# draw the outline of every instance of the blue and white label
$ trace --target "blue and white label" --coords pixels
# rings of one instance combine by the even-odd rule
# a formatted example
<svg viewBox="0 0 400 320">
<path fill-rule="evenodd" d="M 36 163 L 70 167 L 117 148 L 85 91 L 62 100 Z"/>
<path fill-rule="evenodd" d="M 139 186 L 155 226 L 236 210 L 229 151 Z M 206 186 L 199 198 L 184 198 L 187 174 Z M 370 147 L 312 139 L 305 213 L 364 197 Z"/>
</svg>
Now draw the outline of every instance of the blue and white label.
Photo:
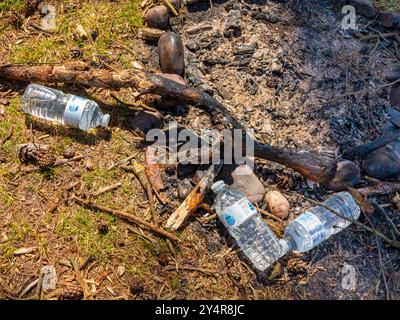
<svg viewBox="0 0 400 320">
<path fill-rule="evenodd" d="M 222 214 L 220 218 L 225 227 L 229 229 L 233 228 L 238 226 L 249 217 L 257 212 L 253 205 L 245 198 L 244 198 L 234 204 L 226 209 Z"/>
<path fill-rule="evenodd" d="M 78 96 L 71 96 L 67 103 L 66 108 L 64 112 L 64 124 L 69 125 L 69 126 L 79 128 L 79 126 L 85 107 L 89 100 Z"/>
<path fill-rule="evenodd" d="M 310 235 L 311 235 L 313 246 L 315 246 L 326 240 L 327 236 L 326 230 L 323 224 L 319 218 L 317 216 L 310 212 L 306 212 L 295 220 L 297 222 L 302 225 L 305 230 L 307 230 Z"/>
</svg>

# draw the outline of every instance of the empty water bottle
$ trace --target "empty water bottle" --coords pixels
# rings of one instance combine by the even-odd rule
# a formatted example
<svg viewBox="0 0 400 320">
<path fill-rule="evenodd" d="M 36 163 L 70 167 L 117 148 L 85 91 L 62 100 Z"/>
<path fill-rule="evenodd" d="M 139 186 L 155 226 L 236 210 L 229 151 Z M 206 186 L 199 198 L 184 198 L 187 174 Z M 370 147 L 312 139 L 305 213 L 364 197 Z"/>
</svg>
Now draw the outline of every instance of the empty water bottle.
<svg viewBox="0 0 400 320">
<path fill-rule="evenodd" d="M 61 91 L 36 84 L 31 84 L 26 89 L 21 99 L 21 105 L 24 112 L 31 115 L 44 119 L 56 122 L 86 131 L 99 126 L 103 127 L 107 127 L 110 119 L 110 115 L 102 113 L 97 103 L 93 101 L 77 96 L 69 94 L 65 94 Z"/>
<path fill-rule="evenodd" d="M 216 193 L 215 206 L 216 211 L 219 218 L 227 229 L 230 235 L 234 237 L 238 245 L 250 261 L 258 270 L 263 271 L 272 265 L 272 263 L 281 257 L 285 253 L 275 235 L 268 226 L 262 219 L 260 215 L 254 207 L 248 200 L 243 193 L 234 190 L 226 186 L 223 181 L 218 181 L 212 185 L 212 190 Z"/>
<path fill-rule="evenodd" d="M 352 222 L 343 218 L 327 209 L 320 206 L 316 206 L 304 213 L 288 224 L 284 235 L 284 239 L 280 241 L 284 251 L 294 250 L 301 252 L 305 252 L 310 250 L 322 242 L 350 225 Z M 357 220 L 360 215 L 360 209 L 349 192 L 339 192 L 324 202 L 324 205 L 332 209 L 342 216 L 352 220 Z"/>
</svg>

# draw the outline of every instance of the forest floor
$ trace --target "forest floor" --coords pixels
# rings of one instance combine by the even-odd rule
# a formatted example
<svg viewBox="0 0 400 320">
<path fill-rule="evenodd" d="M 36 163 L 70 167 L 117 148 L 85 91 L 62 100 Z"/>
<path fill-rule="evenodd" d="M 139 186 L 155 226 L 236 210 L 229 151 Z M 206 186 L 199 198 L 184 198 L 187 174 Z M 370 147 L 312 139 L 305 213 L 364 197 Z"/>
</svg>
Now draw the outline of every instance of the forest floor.
<svg viewBox="0 0 400 320">
<path fill-rule="evenodd" d="M 121 103 L 132 101 L 135 93 L 131 88 L 114 91 L 76 86 L 58 86 L 60 90 L 88 97 L 98 102 L 103 111 L 111 114 L 110 128 L 93 130 L 88 133 L 47 123 L 39 123 L 24 115 L 20 107 L 20 98 L 27 84 L 0 80 L 0 140 L 13 129 L 12 137 L 1 146 L 0 182 L 0 298 L 27 297 L 35 293 L 23 291 L 37 279 L 43 266 L 54 265 L 57 273 L 57 291 L 47 293 L 43 298 L 53 299 L 71 296 L 81 297 L 77 272 L 86 280 L 91 299 L 398 299 L 400 295 L 399 252 L 360 227 L 351 226 L 307 254 L 289 254 L 265 274 L 257 274 L 246 261 L 218 221 L 202 222 L 203 211 L 199 210 L 177 234 L 188 245 L 173 246 L 145 229 L 131 228 L 127 223 L 105 213 L 84 208 L 70 199 L 71 194 L 90 195 L 107 186 L 122 183 L 117 189 L 94 196 L 95 203 L 151 219 L 146 193 L 134 175 L 118 168 L 109 170 L 110 165 L 135 153 L 142 162 L 144 145 L 133 120 L 138 109 Z M 255 129 L 255 138 L 273 145 L 307 150 L 334 151 L 377 138 L 387 117 L 388 88 L 347 96 L 343 94 L 385 84 L 381 70 L 387 65 L 400 64 L 389 41 L 363 43 L 341 28 L 341 6 L 335 1 L 228 1 L 214 0 L 190 5 L 180 16 L 171 19 L 171 30 L 181 34 L 185 46 L 186 82 L 219 97 L 246 127 Z M 123 0 L 52 1 L 57 10 L 57 32 L 47 33 L 35 28 L 42 18 L 37 11 L 25 18 L 23 1 L 7 0 L 0 3 L 0 63 L 33 63 L 51 64 L 74 60 L 88 61 L 92 67 L 112 70 L 137 67 L 153 72 L 160 72 L 156 47 L 145 43 L 137 37 L 142 24 L 142 9 L 139 0 Z M 279 235 L 287 223 L 313 204 L 296 194 L 323 201 L 330 193 L 306 182 L 302 176 L 280 165 L 256 159 L 255 173 L 267 190 L 278 189 L 287 197 L 291 205 L 289 218 L 281 222 L 265 219 Z M 47 145 L 61 158 L 68 153 L 83 156 L 83 160 L 46 170 L 29 172 L 20 160 L 17 146 L 28 141 Z M 161 112 L 165 123 L 172 120 L 196 131 L 214 126 L 213 116 L 194 107 L 178 106 Z M 242 15 L 241 35 L 229 38 L 222 35 L 228 12 L 236 4 Z M 386 234 L 391 226 L 380 212 L 370 217 L 359 220 Z M 399 211 L 392 203 L 392 196 L 376 198 L 396 225 L 400 224 Z M 356 285 L 350 289 L 343 285 L 349 265 L 356 271 Z M 177 200 L 167 207 L 157 206 L 164 222 L 179 204 Z M 254 19 L 261 11 L 275 18 L 268 22 Z M 377 1 L 382 6 L 396 8 L 396 1 Z M 360 16 L 358 23 L 361 30 L 370 22 Z M 372 23 L 365 30 L 374 33 L 381 28 Z M 71 266 L 71 259 L 81 266 L 79 273 Z M 241 52 L 243 45 L 251 47 L 251 54 Z M 200 25 L 201 31 L 193 32 Z"/>
</svg>

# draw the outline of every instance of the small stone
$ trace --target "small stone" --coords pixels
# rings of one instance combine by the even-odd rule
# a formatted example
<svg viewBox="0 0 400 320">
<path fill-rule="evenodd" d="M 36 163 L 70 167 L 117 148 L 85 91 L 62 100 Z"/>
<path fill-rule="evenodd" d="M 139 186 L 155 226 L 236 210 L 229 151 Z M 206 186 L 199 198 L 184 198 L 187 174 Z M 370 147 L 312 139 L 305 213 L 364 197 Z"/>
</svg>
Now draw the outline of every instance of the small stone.
<svg viewBox="0 0 400 320">
<path fill-rule="evenodd" d="M 75 31 L 74 36 L 76 40 L 86 40 L 88 37 L 88 35 L 86 31 L 82 25 L 77 23 Z"/>
<path fill-rule="evenodd" d="M 72 148 L 68 148 L 64 150 L 63 155 L 64 158 L 69 159 L 73 158 L 75 156 L 75 152 Z"/>
<path fill-rule="evenodd" d="M 396 141 L 389 144 L 384 147 L 378 149 L 369 154 L 362 163 L 362 167 L 368 176 L 381 180 L 389 178 L 398 178 L 400 175 L 400 141 Z"/>
<path fill-rule="evenodd" d="M 160 37 L 158 44 L 158 49 L 160 65 L 163 73 L 176 74 L 180 75 L 183 74 L 185 66 L 184 59 L 184 48 L 183 43 L 181 38 L 178 34 L 171 32 L 167 32 Z"/>
<path fill-rule="evenodd" d="M 9 100 L 5 98 L 1 98 L 0 100 L 0 104 L 5 106 L 9 105 Z"/>
<path fill-rule="evenodd" d="M 367 18 L 372 18 L 376 15 L 376 11 L 371 1 L 367 0 L 350 0 L 348 4 L 354 6 L 356 10 L 356 14 L 362 15 L 363 16 Z"/>
<path fill-rule="evenodd" d="M 391 89 L 390 96 L 390 102 L 391 106 L 396 108 L 400 108 L 400 86 L 396 87 L 394 87 Z"/>
<path fill-rule="evenodd" d="M 194 52 L 197 52 L 195 51 L 199 50 L 200 46 L 199 46 L 198 42 L 194 41 L 190 41 L 186 43 L 186 47 L 190 50 Z"/>
<path fill-rule="evenodd" d="M 88 158 L 85 162 L 85 165 L 86 169 L 91 171 L 92 169 L 93 171 L 94 165 L 93 161 L 89 158 L 89 160 Z"/>
<path fill-rule="evenodd" d="M 142 70 L 143 68 L 141 64 L 137 61 L 133 61 L 132 63 L 132 67 L 135 69 Z"/>
<path fill-rule="evenodd" d="M 287 199 L 278 191 L 269 191 L 265 196 L 265 201 L 267 205 L 269 212 L 275 216 L 281 219 L 283 219 L 287 218 L 290 209 L 290 205 Z"/>
<path fill-rule="evenodd" d="M 400 29 L 400 14 L 399 12 L 391 11 L 384 11 L 379 14 L 379 19 L 382 25 L 387 28 L 398 29 Z"/>
<path fill-rule="evenodd" d="M 117 275 L 120 277 L 124 275 L 125 271 L 125 267 L 121 265 L 117 267 Z"/>
<path fill-rule="evenodd" d="M 240 165 L 233 171 L 231 175 L 233 180 L 232 188 L 239 191 L 243 192 L 245 194 L 249 201 L 253 203 L 262 201 L 265 193 L 265 190 L 263 185 L 253 171 L 248 165 Z"/>
<path fill-rule="evenodd" d="M 73 171 L 73 175 L 76 177 L 81 177 L 81 175 L 82 175 L 80 170 L 78 169 L 74 170 Z"/>
<path fill-rule="evenodd" d="M 186 178 L 181 181 L 178 186 L 178 196 L 181 201 L 183 201 L 190 193 L 193 189 L 193 187 L 189 180 L 189 179 Z"/>
<path fill-rule="evenodd" d="M 145 22 L 148 27 L 152 28 L 161 29 L 165 29 L 168 27 L 169 21 L 169 13 L 167 7 L 163 5 L 159 5 L 151 8 L 148 10 L 145 16 Z"/>
<path fill-rule="evenodd" d="M 153 112 L 154 111 L 141 110 L 134 116 L 133 120 L 133 124 L 135 128 L 141 131 L 146 134 L 148 131 L 154 128 L 160 128 L 162 124 L 163 120 L 163 117 L 161 113 L 157 111 Z"/>
</svg>

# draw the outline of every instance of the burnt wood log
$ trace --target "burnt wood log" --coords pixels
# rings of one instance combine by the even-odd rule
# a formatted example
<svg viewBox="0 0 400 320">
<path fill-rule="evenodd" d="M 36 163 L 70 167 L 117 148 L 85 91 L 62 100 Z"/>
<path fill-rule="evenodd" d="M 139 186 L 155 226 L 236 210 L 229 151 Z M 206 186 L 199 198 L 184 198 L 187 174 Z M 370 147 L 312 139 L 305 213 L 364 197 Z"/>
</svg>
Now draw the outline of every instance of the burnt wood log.
<svg viewBox="0 0 400 320">
<path fill-rule="evenodd" d="M 155 74 L 134 69 L 128 69 L 116 71 L 91 69 L 84 62 L 73 62 L 62 65 L 22 65 L 10 64 L 0 66 L 0 77 L 14 80 L 50 84 L 61 83 L 82 85 L 92 87 L 115 89 L 126 87 L 136 88 L 140 95 L 149 94 L 166 95 L 181 103 L 219 111 L 225 117 L 225 122 L 230 124 L 235 129 L 243 129 L 241 123 L 226 109 L 224 105 L 208 94 L 193 88 L 162 77 Z M 275 147 L 255 141 L 255 156 L 279 163 L 292 169 L 312 180 L 321 184 L 327 188 L 337 191 L 346 189 L 346 186 L 353 186 L 359 182 L 359 168 L 353 164 L 341 165 L 336 158 L 328 155 L 311 152 L 304 152 Z"/>
</svg>

